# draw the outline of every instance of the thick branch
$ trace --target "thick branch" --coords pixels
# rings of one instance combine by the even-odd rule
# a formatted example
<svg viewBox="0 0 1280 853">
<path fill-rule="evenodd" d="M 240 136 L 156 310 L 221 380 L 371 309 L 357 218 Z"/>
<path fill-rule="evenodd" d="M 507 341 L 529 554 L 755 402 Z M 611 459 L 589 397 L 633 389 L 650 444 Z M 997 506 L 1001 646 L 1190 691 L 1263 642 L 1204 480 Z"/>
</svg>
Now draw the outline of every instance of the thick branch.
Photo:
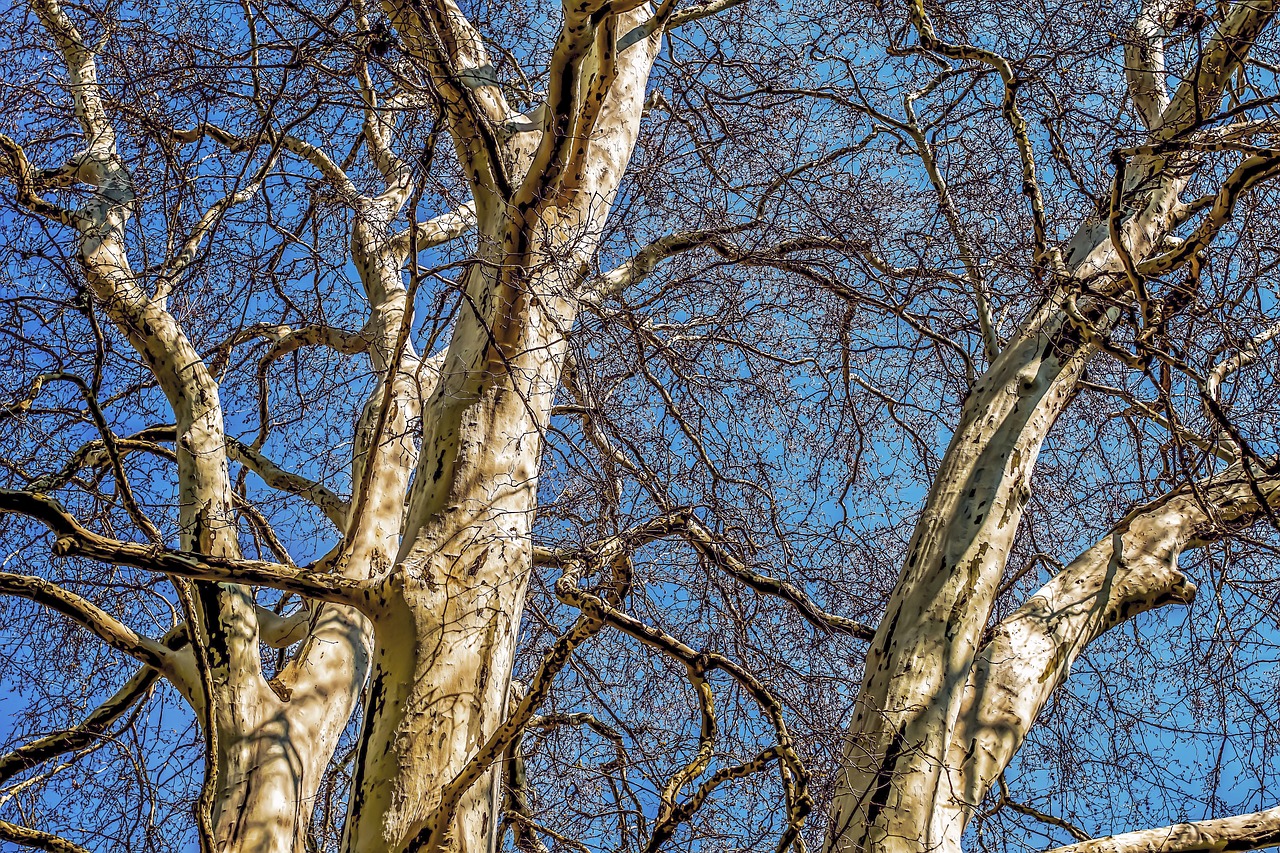
<svg viewBox="0 0 1280 853">
<path fill-rule="evenodd" d="M 475 201 L 465 204 L 455 211 L 444 213 L 416 225 L 416 244 L 419 251 L 436 247 L 459 237 L 471 230 L 476 224 L 476 212 Z M 409 229 L 404 229 L 392 238 L 391 248 L 397 257 L 406 257 L 410 251 L 412 241 Z"/>
<path fill-rule="evenodd" d="M 38 830 L 28 828 L 6 821 L 0 820 L 0 839 L 9 842 L 23 846 L 48 851 L 52 853 L 90 853 L 87 849 L 55 835 Z"/>
<path fill-rule="evenodd" d="M 1280 149 L 1260 149 L 1240 163 L 1222 184 L 1207 214 L 1191 235 L 1176 248 L 1137 265 L 1136 272 L 1145 275 L 1157 275 L 1179 267 L 1207 248 L 1222 228 L 1230 222 L 1237 201 L 1254 186 L 1280 173 Z"/>
<path fill-rule="evenodd" d="M 306 607 L 287 615 L 280 615 L 264 607 L 258 606 L 257 610 L 261 641 L 271 649 L 284 649 L 306 638 L 314 612 Z"/>
<path fill-rule="evenodd" d="M 117 720 L 149 692 L 160 676 L 157 670 L 149 666 L 143 666 L 110 698 L 91 713 L 76 726 L 44 736 L 16 748 L 0 758 L 0 784 L 58 755 L 82 749 L 91 745 Z M 185 626 L 180 625 L 169 632 L 161 643 L 170 649 L 177 649 L 188 642 Z"/>
<path fill-rule="evenodd" d="M 16 200 L 18 204 L 35 213 L 66 225 L 73 225 L 74 217 L 72 212 L 44 200 L 38 193 L 32 168 L 23 148 L 7 135 L 0 133 L 0 149 L 6 156 L 9 162 L 5 170 L 16 185 Z"/>
<path fill-rule="evenodd" d="M 950 830 L 958 833 L 972 811 L 1011 760 L 1052 692 L 1066 679 L 1075 660 L 1088 644 L 1112 627 L 1144 611 L 1172 602 L 1188 603 L 1194 598 L 1195 588 L 1178 569 L 1177 560 L 1184 549 L 1200 546 L 1253 523 L 1268 511 L 1256 496 L 1262 495 L 1270 506 L 1280 505 L 1280 475 L 1253 482 L 1238 464 L 1210 479 L 1184 487 L 1130 513 L 1108 535 L 1078 557 L 1000 625 L 973 665 L 948 759 L 965 818 Z"/>
<path fill-rule="evenodd" d="M 753 223 L 740 225 L 690 231 L 676 232 L 657 239 L 642 248 L 629 259 L 614 269 L 602 273 L 587 283 L 584 298 L 588 302 L 599 303 L 615 296 L 645 280 L 657 267 L 660 263 L 682 253 L 703 247 L 750 227 Z"/>
<path fill-rule="evenodd" d="M 1253 850 L 1280 844 L 1280 806 L 1253 813 L 1223 818 L 1175 824 L 1170 826 L 1124 833 L 1056 848 L 1049 853 L 1188 853 Z"/>
<path fill-rule="evenodd" d="M 229 457 L 250 469 L 271 488 L 301 497 L 318 507 L 340 531 L 346 528 L 349 503 L 322 484 L 281 468 L 259 451 L 232 438 L 227 438 L 227 448 Z"/>
<path fill-rule="evenodd" d="M 366 585 L 343 577 L 319 573 L 307 567 L 297 568 L 264 561 L 233 559 L 174 551 L 156 546 L 125 542 L 102 536 L 82 526 L 55 500 L 43 495 L 0 488 L 0 513 L 17 513 L 31 517 L 45 524 L 57 537 L 54 547 L 54 556 L 79 556 L 197 580 L 264 586 L 296 593 L 305 597 L 358 607 L 367 602 Z"/>
<path fill-rule="evenodd" d="M 68 17 L 58 0 L 33 0 L 31 5 L 46 31 L 51 35 L 65 62 L 70 79 L 70 89 L 75 105 L 75 112 L 81 124 L 90 150 L 113 151 L 115 142 L 114 131 L 107 118 L 98 87 L 96 63 L 94 53 L 85 43 L 81 34 Z"/>
<path fill-rule="evenodd" d="M 1195 69 L 1187 73 L 1164 111 L 1160 127 L 1151 134 L 1154 141 L 1171 140 L 1194 128 L 1207 117 L 1214 115 L 1227 85 L 1248 55 L 1254 43 L 1277 12 L 1277 0 L 1238 0 L 1208 43 Z"/>
<path fill-rule="evenodd" d="M 1166 74 L 1164 48 L 1164 37 L 1177 12 L 1190 5 L 1186 0 L 1147 0 L 1143 5 L 1134 23 L 1129 30 L 1124 48 L 1125 70 L 1130 94 L 1144 124 L 1150 131 L 1157 128 L 1169 103 L 1169 94 L 1166 87 Z"/>
<path fill-rule="evenodd" d="M 510 110 L 498 84 L 488 52 L 479 33 L 453 0 L 385 0 L 384 7 L 402 39 L 406 53 L 427 70 L 448 120 L 454 143 L 475 192 L 483 190 L 483 196 L 509 197 L 511 190 L 495 128 L 509 116 Z"/>
<path fill-rule="evenodd" d="M 83 597 L 42 578 L 0 571 L 0 593 L 28 599 L 61 613 L 92 633 L 113 648 L 130 656 L 157 670 L 166 671 L 169 667 L 171 651 L 161 643 L 140 635 L 111 615 Z"/>
</svg>

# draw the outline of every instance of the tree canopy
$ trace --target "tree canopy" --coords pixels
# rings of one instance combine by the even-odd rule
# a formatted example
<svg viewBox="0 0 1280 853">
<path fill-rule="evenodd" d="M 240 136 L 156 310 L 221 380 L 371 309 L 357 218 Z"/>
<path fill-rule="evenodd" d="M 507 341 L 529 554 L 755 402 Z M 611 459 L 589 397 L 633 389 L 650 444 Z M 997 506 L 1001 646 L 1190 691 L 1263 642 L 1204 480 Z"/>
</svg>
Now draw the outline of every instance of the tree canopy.
<svg viewBox="0 0 1280 853">
<path fill-rule="evenodd" d="M 643 0 L 237 0 L 16 0 L 5 7 L 0 51 L 0 709 L 0 843 L 51 850 L 617 851 L 1014 851 L 1072 845 L 1072 853 L 1254 849 L 1280 843 L 1280 539 L 1280 195 L 1280 41 L 1271 0 L 1100 2 Z"/>
</svg>

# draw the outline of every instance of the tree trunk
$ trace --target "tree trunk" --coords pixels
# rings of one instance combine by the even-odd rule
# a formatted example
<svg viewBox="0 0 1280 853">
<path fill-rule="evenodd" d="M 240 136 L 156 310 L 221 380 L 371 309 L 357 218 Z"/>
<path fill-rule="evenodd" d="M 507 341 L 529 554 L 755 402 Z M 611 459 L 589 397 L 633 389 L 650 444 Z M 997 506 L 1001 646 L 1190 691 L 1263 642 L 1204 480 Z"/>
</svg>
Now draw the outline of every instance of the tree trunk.
<svg viewBox="0 0 1280 853">
<path fill-rule="evenodd" d="M 1069 400 L 1089 353 L 1062 331 L 1066 318 L 1049 316 L 1009 346 L 974 387 L 909 546 L 907 563 L 868 653 L 864 679 L 845 750 L 846 765 L 832 809 L 831 851 L 867 850 L 916 851 L 934 849 L 938 840 L 930 836 L 930 814 L 941 793 L 946 756 L 964 687 L 990 605 L 1030 490 L 1030 475 L 1043 438 Z"/>
<path fill-rule="evenodd" d="M 534 510 L 543 430 L 566 345 L 562 331 L 572 322 L 572 310 L 547 287 L 546 275 L 534 275 L 528 287 L 549 296 L 531 309 L 516 344 L 501 361 L 491 343 L 493 325 L 487 318 L 459 320 L 430 409 L 433 414 L 423 448 L 406 527 L 417 532 L 401 550 L 400 569 L 382 585 L 375 608 L 376 647 L 344 844 L 345 851 L 420 849 L 450 823 L 450 814 L 439 811 L 442 792 L 502 721 L 531 559 L 530 533 Z M 456 805 L 458 818 L 450 833 L 452 849 L 485 853 L 493 848 L 497 819 L 495 777 L 487 771 Z M 496 304 L 494 275 L 477 266 L 470 283 L 473 305 Z"/>
<path fill-rule="evenodd" d="M 501 168 L 474 135 L 465 110 L 450 114 L 455 145 L 473 175 L 479 237 L 478 258 L 466 274 L 465 293 L 434 392 L 423 407 L 423 436 L 396 563 L 371 605 L 377 641 L 342 850 L 350 852 L 424 850 L 490 853 L 497 845 L 499 783 L 491 761 L 474 759 L 505 717 L 515 648 L 531 566 L 531 538 L 543 441 L 583 281 L 637 137 L 647 81 L 662 35 L 647 5 L 616 16 L 607 42 L 599 40 L 575 72 L 579 34 L 561 39 L 568 92 L 600 87 L 548 107 L 585 123 L 566 151 L 564 131 L 515 133 L 502 143 Z M 457 38 L 451 47 L 457 67 L 475 67 L 474 102 L 497 123 L 512 118 L 496 87 L 484 85 L 487 58 L 481 41 L 455 5 L 443 4 Z M 422 35 L 442 23 L 424 23 L 415 7 L 391 2 L 388 10 L 410 49 L 431 65 L 440 59 Z M 492 174 L 506 170 L 515 182 L 509 199 L 495 196 Z M 575 28 L 582 8 L 565 10 Z"/>
</svg>

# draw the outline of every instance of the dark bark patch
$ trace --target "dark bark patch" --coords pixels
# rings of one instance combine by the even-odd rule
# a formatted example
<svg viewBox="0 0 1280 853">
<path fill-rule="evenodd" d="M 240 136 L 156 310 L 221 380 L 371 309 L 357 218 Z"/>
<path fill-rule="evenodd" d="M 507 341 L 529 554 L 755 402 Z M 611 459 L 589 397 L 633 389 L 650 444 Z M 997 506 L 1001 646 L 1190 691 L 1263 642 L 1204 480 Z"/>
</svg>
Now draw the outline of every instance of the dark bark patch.
<svg viewBox="0 0 1280 853">
<path fill-rule="evenodd" d="M 884 758 L 874 776 L 871 796 L 868 805 L 863 842 L 857 847 L 868 850 L 866 840 L 871 830 L 876 824 L 887 803 L 898 760 L 901 754 L 905 735 L 906 723 L 904 722 L 895 732 L 886 749 Z"/>
<path fill-rule="evenodd" d="M 375 723 L 385 703 L 386 681 L 386 672 L 379 664 L 370 683 L 364 726 L 361 733 L 353 779 L 354 794 L 352 800 L 350 811 L 352 819 L 358 819 L 364 800 L 364 781 L 366 769 L 366 760 L 370 741 L 372 737 Z"/>
</svg>

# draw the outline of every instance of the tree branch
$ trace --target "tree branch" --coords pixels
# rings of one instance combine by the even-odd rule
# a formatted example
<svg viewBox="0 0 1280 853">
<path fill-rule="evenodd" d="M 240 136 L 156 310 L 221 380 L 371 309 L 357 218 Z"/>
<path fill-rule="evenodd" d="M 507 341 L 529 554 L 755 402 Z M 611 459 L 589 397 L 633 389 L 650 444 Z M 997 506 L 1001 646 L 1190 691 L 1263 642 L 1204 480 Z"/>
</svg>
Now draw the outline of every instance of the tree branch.
<svg viewBox="0 0 1280 853">
<path fill-rule="evenodd" d="M 85 528 L 54 499 L 34 493 L 0 489 L 0 513 L 18 513 L 43 522 L 57 537 L 52 551 L 55 557 L 79 556 L 181 577 L 226 583 L 264 586 L 296 593 L 305 597 L 358 607 L 368 604 L 368 585 L 362 582 L 314 571 L 309 567 L 296 568 L 264 561 L 241 560 L 174 551 L 153 545 L 143 545 L 110 539 Z"/>
<path fill-rule="evenodd" d="M 166 299 L 178 282 L 183 273 L 196 258 L 201 244 L 217 226 L 228 210 L 253 198 L 262 187 L 267 174 L 276 159 L 272 156 L 268 158 L 248 185 L 220 199 L 207 209 L 190 232 L 178 253 L 166 263 L 159 278 L 154 298 L 158 300 Z"/>
<path fill-rule="evenodd" d="M 1089 643 L 1111 628 L 1145 611 L 1170 603 L 1191 603 L 1196 587 L 1177 569 L 1178 556 L 1186 549 L 1201 546 L 1257 521 L 1280 503 L 1280 476 L 1254 479 L 1238 464 L 1218 475 L 1181 488 L 1130 512 L 1110 533 L 1068 565 L 997 627 L 973 664 L 948 758 L 959 807 L 967 812 L 965 821 L 1011 760 L 1052 692 L 1067 679 L 1072 665 Z"/>
<path fill-rule="evenodd" d="M 1277 12 L 1278 0 L 1239 0 L 1233 4 L 1226 18 L 1209 41 L 1195 68 L 1188 71 L 1164 111 L 1159 128 L 1152 133 L 1152 141 L 1170 141 L 1193 129 L 1216 111 L 1226 86 L 1248 56 L 1250 48 Z"/>
<path fill-rule="evenodd" d="M 162 673 L 150 666 L 143 666 L 110 698 L 91 713 L 76 726 L 41 737 L 19 747 L 0 757 L 0 784 L 58 755 L 82 749 L 94 743 L 110 725 L 120 718 L 151 690 Z M 188 642 L 185 625 L 181 625 L 169 632 L 161 642 L 169 649 L 177 650 Z"/>
<path fill-rule="evenodd" d="M 0 820 L 0 839 L 19 845 L 57 853 L 90 853 L 88 849 L 55 835 L 21 826 L 7 821 Z"/>
<path fill-rule="evenodd" d="M 388 5 L 394 26 L 403 39 L 406 53 L 425 67 L 441 102 L 441 111 L 447 114 L 454 143 L 475 194 L 495 195 L 500 199 L 510 198 L 511 189 L 495 128 L 508 117 L 510 110 L 495 77 L 491 61 L 480 34 L 453 0 L 393 0 Z"/>
<path fill-rule="evenodd" d="M 471 201 L 463 205 L 455 211 L 444 213 L 416 225 L 417 249 L 421 251 L 441 245 L 466 233 L 476 226 L 476 211 L 475 202 Z M 392 250 L 400 257 L 408 256 L 411 246 L 410 231 L 406 228 L 395 235 L 392 239 Z"/>
<path fill-rule="evenodd" d="M 270 487 L 305 499 L 320 509 L 339 531 L 346 530 L 349 502 L 320 483 L 281 468 L 257 450 L 235 439 L 227 437 L 228 457 L 244 465 L 260 478 Z"/>
<path fill-rule="evenodd" d="M 44 200 L 38 193 L 31 166 L 22 147 L 5 134 L 0 133 L 0 149 L 7 157 L 9 161 L 7 173 L 14 182 L 17 190 L 16 197 L 18 204 L 37 214 L 69 226 L 74 224 L 74 214 L 68 210 Z"/>
<path fill-rule="evenodd" d="M 734 556 L 689 509 L 677 509 L 616 535 L 588 545 L 580 550 L 534 548 L 534 560 L 536 565 L 564 565 L 583 558 L 584 554 L 609 554 L 624 548 L 630 550 L 673 534 L 681 536 L 700 554 L 714 565 L 758 593 L 782 599 L 793 606 L 812 624 L 822 630 L 845 633 L 868 641 L 874 634 L 874 629 L 857 621 L 823 611 L 802 591 L 790 583 L 759 573 Z"/>
<path fill-rule="evenodd" d="M 1190 236 L 1174 249 L 1136 265 L 1136 272 L 1144 276 L 1157 275 L 1177 268 L 1208 247 L 1217 234 L 1231 219 L 1237 201 L 1254 186 L 1280 173 L 1280 149 L 1260 149 L 1239 164 L 1221 185 L 1207 214 Z"/>
<path fill-rule="evenodd" d="M 599 304 L 642 282 L 664 261 L 684 252 L 706 246 L 731 234 L 740 232 L 753 226 L 754 222 L 709 229 L 677 232 L 658 238 L 642 248 L 629 259 L 614 269 L 600 274 L 588 282 L 584 289 L 584 302 Z"/>
<path fill-rule="evenodd" d="M 1190 853 L 1253 850 L 1280 844 L 1280 806 L 1265 810 L 1237 816 L 1176 824 L 1164 827 L 1129 832 L 1055 848 L 1049 853 Z"/>
<path fill-rule="evenodd" d="M 256 147 L 269 146 L 278 147 L 291 153 L 310 164 L 325 177 L 341 198 L 349 204 L 360 198 L 360 193 L 341 166 L 320 148 L 302 139 L 266 128 L 254 137 L 239 137 L 210 122 L 201 122 L 193 128 L 171 130 L 172 137 L 179 142 L 189 143 L 206 136 L 224 145 L 232 152 L 240 152 Z"/>
<path fill-rule="evenodd" d="M 1135 22 L 1129 29 L 1124 46 L 1125 73 L 1130 95 L 1144 125 L 1151 131 L 1157 128 L 1169 103 L 1169 94 L 1166 87 L 1166 75 L 1164 49 L 1164 37 L 1176 14 L 1191 4 L 1184 0 L 1149 0 L 1143 3 Z"/>
<path fill-rule="evenodd" d="M 86 599 L 42 578 L 0 571 L 0 593 L 28 599 L 61 613 L 98 637 L 113 648 L 126 654 L 161 672 L 171 672 L 171 650 L 161 643 L 138 634 L 113 616 Z"/>
<path fill-rule="evenodd" d="M 992 51 L 965 44 L 954 44 L 939 40 L 925 11 L 924 0 L 909 0 L 909 16 L 916 30 L 921 47 L 958 61 L 975 61 L 994 68 L 1000 75 L 1004 85 L 1002 112 L 1011 129 L 1020 158 L 1022 174 L 1022 189 L 1030 203 L 1033 221 L 1034 257 L 1038 264 L 1047 257 L 1048 250 L 1045 208 L 1037 176 L 1033 150 L 1026 122 L 1017 104 L 1016 93 L 1022 82 L 1014 72 L 1012 66 L 1006 58 Z"/>
</svg>

